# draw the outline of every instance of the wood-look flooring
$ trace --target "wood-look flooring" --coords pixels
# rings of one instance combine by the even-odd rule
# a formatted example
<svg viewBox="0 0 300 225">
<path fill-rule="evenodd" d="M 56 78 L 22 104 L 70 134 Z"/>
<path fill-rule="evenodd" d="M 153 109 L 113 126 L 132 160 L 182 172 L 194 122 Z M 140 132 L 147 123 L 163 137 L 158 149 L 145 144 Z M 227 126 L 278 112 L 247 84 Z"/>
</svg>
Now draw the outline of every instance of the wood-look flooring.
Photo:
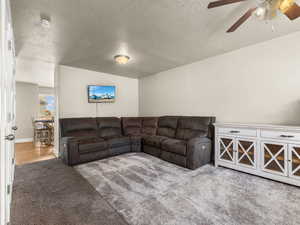
<svg viewBox="0 0 300 225">
<path fill-rule="evenodd" d="M 53 152 L 54 147 L 53 146 L 45 147 L 37 147 L 31 142 L 27 142 L 29 143 L 19 143 L 15 144 L 16 165 L 21 165 L 29 163 L 51 159 L 55 158 L 55 156 Z"/>
</svg>

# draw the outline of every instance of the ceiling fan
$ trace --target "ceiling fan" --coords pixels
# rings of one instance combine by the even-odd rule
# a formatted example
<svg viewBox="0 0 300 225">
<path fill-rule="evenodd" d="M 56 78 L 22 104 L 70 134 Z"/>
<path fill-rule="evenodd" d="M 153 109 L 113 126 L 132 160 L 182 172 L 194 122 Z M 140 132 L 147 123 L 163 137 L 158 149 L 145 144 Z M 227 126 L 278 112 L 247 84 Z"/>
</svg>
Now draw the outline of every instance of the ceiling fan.
<svg viewBox="0 0 300 225">
<path fill-rule="evenodd" d="M 278 10 L 279 11 L 284 14 L 291 20 L 293 20 L 299 17 L 300 17 L 300 8 L 295 2 L 295 0 L 261 0 L 256 7 L 251 8 L 228 29 L 227 32 L 233 32 L 243 24 L 250 17 L 254 14 L 254 15 L 263 20 L 270 19 L 274 18 L 277 14 Z M 217 0 L 219 1 L 210 2 L 208 6 L 208 9 L 218 7 L 229 4 L 246 1 L 247 0 Z"/>
</svg>

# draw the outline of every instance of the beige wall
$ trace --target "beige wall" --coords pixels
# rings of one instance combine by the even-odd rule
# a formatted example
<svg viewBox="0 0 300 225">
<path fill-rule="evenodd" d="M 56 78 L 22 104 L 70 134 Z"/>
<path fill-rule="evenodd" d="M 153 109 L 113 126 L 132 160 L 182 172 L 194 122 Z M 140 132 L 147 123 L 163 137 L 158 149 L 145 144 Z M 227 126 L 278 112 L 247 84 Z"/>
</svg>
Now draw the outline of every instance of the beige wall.
<svg viewBox="0 0 300 225">
<path fill-rule="evenodd" d="M 47 87 L 39 87 L 39 94 L 51 95 L 55 95 L 55 88 Z"/>
<path fill-rule="evenodd" d="M 138 80 L 136 79 L 123 77 L 109 74 L 96 72 L 82 69 L 64 66 L 59 66 L 58 71 L 59 101 L 59 112 L 60 118 L 71 117 L 84 117 L 107 116 L 138 116 Z M 116 99 L 115 103 L 88 103 L 87 90 L 87 85 L 116 85 Z"/>
<path fill-rule="evenodd" d="M 29 59 L 17 58 L 16 61 L 16 81 L 23 82 L 31 83 L 35 83 L 39 85 L 39 86 L 50 87 L 54 88 L 54 72 L 55 66 L 53 63 L 49 63 L 41 61 Z"/>
<path fill-rule="evenodd" d="M 16 124 L 18 128 L 16 135 L 16 139 L 28 139 L 33 138 L 33 130 L 32 119 L 37 116 L 38 110 L 39 99 L 38 98 L 38 86 L 35 84 L 25 83 L 21 82 L 17 82 L 16 85 Z"/>
<path fill-rule="evenodd" d="M 300 32 L 294 34 L 245 48 L 167 71 L 140 79 L 140 115 L 163 115 L 167 114 L 172 115 L 215 115 L 220 122 L 238 122 L 261 123 L 290 124 L 300 124 L 300 33 Z"/>
</svg>

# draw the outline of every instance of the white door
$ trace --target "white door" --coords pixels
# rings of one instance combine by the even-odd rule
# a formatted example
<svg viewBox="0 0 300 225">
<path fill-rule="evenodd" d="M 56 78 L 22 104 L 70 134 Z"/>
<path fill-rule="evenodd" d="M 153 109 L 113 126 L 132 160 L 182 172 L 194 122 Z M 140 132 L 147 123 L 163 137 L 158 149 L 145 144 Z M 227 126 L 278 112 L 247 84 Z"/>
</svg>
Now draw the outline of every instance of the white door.
<svg viewBox="0 0 300 225">
<path fill-rule="evenodd" d="M 0 77 L 1 83 L 0 95 L 1 107 L 0 111 L 1 113 L 0 120 L 1 118 L 0 143 L 0 179 L 1 183 L 0 188 L 1 201 L 0 208 L 0 225 L 3 225 L 8 223 L 10 219 L 10 209 L 12 193 L 12 186 L 14 169 L 14 140 L 15 138 L 13 128 L 15 125 L 15 86 L 14 69 L 15 65 L 14 58 L 14 52 L 13 39 L 10 15 L 10 10 L 8 1 L 1 0 L 1 71 Z"/>
<path fill-rule="evenodd" d="M 278 175 L 287 176 L 288 174 L 288 170 L 287 166 L 288 158 L 287 144 L 283 143 L 267 141 L 262 141 L 261 144 L 261 159 L 262 165 L 261 163 L 262 169 L 263 171 L 271 173 Z"/>
<path fill-rule="evenodd" d="M 292 178 L 296 179 L 300 179 L 300 145 L 289 145 L 289 149 L 288 153 L 289 161 L 288 159 L 289 165 L 288 164 L 289 169 L 289 176 Z"/>
</svg>

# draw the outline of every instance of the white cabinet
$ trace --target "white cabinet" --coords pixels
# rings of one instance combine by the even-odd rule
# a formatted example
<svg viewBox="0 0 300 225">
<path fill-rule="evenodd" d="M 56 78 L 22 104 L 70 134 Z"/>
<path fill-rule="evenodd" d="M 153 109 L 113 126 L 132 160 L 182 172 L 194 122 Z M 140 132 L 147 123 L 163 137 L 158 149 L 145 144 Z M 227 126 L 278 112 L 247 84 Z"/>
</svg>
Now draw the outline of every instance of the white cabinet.
<svg viewBox="0 0 300 225">
<path fill-rule="evenodd" d="M 289 170 L 289 176 L 300 181 L 300 144 L 298 145 L 289 145 L 289 153 L 288 157 L 289 163 L 289 167 L 288 172 Z"/>
<path fill-rule="evenodd" d="M 256 140 L 252 139 L 247 139 L 237 138 L 236 141 L 236 152 L 237 156 L 236 157 L 237 161 L 237 165 L 246 167 L 254 169 L 258 168 L 257 167 L 257 147 Z"/>
<path fill-rule="evenodd" d="M 216 166 L 222 166 L 257 175 L 295 185 L 300 186 L 300 127 L 277 126 L 267 125 L 231 124 L 215 124 L 216 129 L 215 136 L 215 162 Z"/>
<path fill-rule="evenodd" d="M 238 138 L 226 136 L 220 136 L 217 141 L 218 145 L 218 149 L 219 151 L 217 155 L 218 156 L 218 160 L 221 161 L 235 165 L 244 166 L 250 168 L 256 168 L 257 164 L 257 160 L 256 141 L 252 139 Z"/>
<path fill-rule="evenodd" d="M 222 136 L 218 138 L 218 142 L 219 152 L 218 157 L 220 161 L 225 161 L 225 162 L 234 164 L 236 160 L 235 157 L 235 138 L 231 137 L 228 137 Z"/>
<path fill-rule="evenodd" d="M 287 150 L 288 150 L 287 144 L 276 142 L 266 141 L 262 141 L 261 144 L 261 151 L 262 167 L 261 169 L 266 172 L 273 173 L 273 174 L 287 176 L 288 172 L 287 168 L 288 158 Z"/>
</svg>

